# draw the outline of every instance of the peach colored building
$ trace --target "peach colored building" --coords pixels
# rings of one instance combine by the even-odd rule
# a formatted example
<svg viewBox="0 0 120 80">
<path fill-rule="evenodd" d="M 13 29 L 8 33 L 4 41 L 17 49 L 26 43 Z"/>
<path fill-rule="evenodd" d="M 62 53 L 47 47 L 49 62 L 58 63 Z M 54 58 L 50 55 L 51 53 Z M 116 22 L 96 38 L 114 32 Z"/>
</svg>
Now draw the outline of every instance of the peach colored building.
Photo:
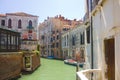
<svg viewBox="0 0 120 80">
<path fill-rule="evenodd" d="M 63 59 L 63 54 L 61 48 L 61 34 L 62 34 L 67 31 L 71 29 L 76 25 L 77 25 L 82 21 L 77 21 L 76 19 L 72 20 L 64 19 L 66 18 L 60 15 L 58 16 L 52 17 L 48 17 L 47 20 L 46 20 L 42 23 L 39 25 L 39 38 L 41 46 L 41 50 L 42 56 L 47 57 L 53 57 L 57 59 Z"/>
</svg>

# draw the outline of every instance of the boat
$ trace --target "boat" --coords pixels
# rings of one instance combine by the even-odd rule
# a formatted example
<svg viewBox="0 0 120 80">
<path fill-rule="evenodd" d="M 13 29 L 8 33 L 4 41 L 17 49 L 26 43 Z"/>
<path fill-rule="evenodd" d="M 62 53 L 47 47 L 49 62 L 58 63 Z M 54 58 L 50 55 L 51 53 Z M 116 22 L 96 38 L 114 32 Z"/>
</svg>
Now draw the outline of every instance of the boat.
<svg viewBox="0 0 120 80">
<path fill-rule="evenodd" d="M 72 59 L 67 59 L 63 61 L 65 62 L 63 63 L 75 66 L 77 66 L 77 61 L 76 61 Z M 83 67 L 84 63 L 83 62 L 78 64 L 80 65 L 78 66 Z"/>
<path fill-rule="evenodd" d="M 54 59 L 54 57 L 53 56 L 49 56 L 46 58 L 50 59 Z"/>
</svg>

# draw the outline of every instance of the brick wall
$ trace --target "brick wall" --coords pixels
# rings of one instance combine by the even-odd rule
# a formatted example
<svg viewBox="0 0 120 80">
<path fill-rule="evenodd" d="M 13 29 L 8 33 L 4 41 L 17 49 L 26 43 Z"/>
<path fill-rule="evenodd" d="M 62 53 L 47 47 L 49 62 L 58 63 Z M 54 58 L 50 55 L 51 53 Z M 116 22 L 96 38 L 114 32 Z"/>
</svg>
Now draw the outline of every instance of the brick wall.
<svg viewBox="0 0 120 80">
<path fill-rule="evenodd" d="M 15 52 L 17 53 L 0 53 L 0 80 L 6 79 L 4 80 L 14 78 L 20 75 L 22 67 L 22 54 Z"/>
</svg>

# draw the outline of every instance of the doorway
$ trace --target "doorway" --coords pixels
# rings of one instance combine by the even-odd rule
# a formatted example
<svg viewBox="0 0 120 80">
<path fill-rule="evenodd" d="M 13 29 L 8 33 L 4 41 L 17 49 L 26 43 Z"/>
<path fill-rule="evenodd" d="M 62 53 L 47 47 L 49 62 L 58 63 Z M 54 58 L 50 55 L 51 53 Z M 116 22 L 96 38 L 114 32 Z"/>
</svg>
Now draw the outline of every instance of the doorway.
<svg viewBox="0 0 120 80">
<path fill-rule="evenodd" d="M 115 42 L 114 38 L 112 38 L 110 39 L 104 40 L 105 46 L 105 59 L 107 66 L 107 70 L 105 74 L 105 75 L 108 79 L 109 80 L 115 80 Z"/>
</svg>

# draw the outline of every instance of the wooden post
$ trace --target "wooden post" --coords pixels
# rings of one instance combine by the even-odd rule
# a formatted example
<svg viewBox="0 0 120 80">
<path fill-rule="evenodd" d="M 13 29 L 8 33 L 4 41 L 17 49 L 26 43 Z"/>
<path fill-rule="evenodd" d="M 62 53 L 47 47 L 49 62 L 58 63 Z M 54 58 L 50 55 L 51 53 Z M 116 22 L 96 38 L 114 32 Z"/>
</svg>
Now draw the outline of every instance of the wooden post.
<svg viewBox="0 0 120 80">
<path fill-rule="evenodd" d="M 79 66 L 80 58 L 80 52 L 77 52 L 75 55 L 77 63 L 76 68 L 76 72 L 80 71 L 79 70 Z M 76 73 L 76 80 L 80 80 L 79 79 L 77 75 Z"/>
</svg>

